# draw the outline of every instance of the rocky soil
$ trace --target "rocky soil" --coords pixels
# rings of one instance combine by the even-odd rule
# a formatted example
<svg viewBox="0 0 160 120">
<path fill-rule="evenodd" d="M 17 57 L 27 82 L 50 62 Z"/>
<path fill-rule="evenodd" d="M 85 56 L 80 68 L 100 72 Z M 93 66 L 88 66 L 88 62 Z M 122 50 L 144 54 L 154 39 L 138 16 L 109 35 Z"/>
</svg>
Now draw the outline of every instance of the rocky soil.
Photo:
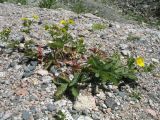
<svg viewBox="0 0 160 120">
<path fill-rule="evenodd" d="M 83 36 L 87 47 L 91 48 L 96 46 L 105 51 L 110 55 L 116 51 L 122 53 L 122 57 L 129 55 L 145 57 L 145 62 L 148 63 L 155 62 L 157 65 L 153 72 L 149 73 L 143 73 L 137 75 L 139 79 L 137 88 L 134 89 L 127 85 L 120 91 L 117 86 L 111 85 L 106 86 L 106 91 L 103 91 L 99 88 L 97 88 L 97 94 L 94 96 L 91 95 L 90 88 L 82 90 L 76 101 L 73 102 L 64 97 L 63 100 L 55 101 L 54 94 L 57 88 L 52 82 L 52 74 L 56 71 L 52 70 L 49 72 L 44 69 L 37 61 L 32 61 L 27 65 L 24 60 L 21 59 L 21 54 L 16 52 L 11 53 L 11 49 L 3 49 L 3 43 L 0 43 L 0 120 L 55 120 L 54 116 L 60 109 L 66 116 L 66 120 L 156 120 L 160 119 L 160 46 L 160 31 L 135 24 L 113 22 L 93 15 L 89 13 L 79 15 L 72 12 L 61 9 L 54 10 L 42 9 L 35 7 L 27 7 L 10 4 L 0 4 L 0 29 L 7 26 L 12 28 L 12 33 L 10 37 L 15 39 L 22 40 L 23 36 L 27 39 L 34 39 L 39 44 L 45 44 L 45 41 L 49 40 L 48 34 L 44 32 L 43 26 L 47 23 L 50 24 L 57 23 L 61 20 L 70 18 L 74 19 L 76 24 L 71 29 L 72 37 Z M 33 29 L 29 37 L 20 32 L 20 28 L 22 27 L 20 18 L 25 17 L 32 17 L 33 13 L 40 17 L 41 24 L 33 26 Z M 109 26 L 103 30 L 92 31 L 92 25 L 95 23 L 103 23 Z M 138 38 L 140 39 L 131 41 L 127 39 L 130 34 L 140 37 Z M 139 92 L 141 99 L 139 100 L 134 96 L 131 95 L 135 90 Z"/>
</svg>

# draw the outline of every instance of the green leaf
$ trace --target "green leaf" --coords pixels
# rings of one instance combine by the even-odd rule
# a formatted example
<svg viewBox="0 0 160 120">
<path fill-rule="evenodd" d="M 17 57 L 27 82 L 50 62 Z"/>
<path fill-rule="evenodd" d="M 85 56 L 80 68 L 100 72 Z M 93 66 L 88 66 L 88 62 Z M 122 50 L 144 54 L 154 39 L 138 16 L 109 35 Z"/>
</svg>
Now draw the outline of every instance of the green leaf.
<svg viewBox="0 0 160 120">
<path fill-rule="evenodd" d="M 53 43 L 50 43 L 47 45 L 53 49 L 56 48 L 63 48 L 64 44 L 64 42 L 59 40 L 60 41 L 56 40 L 58 41 L 54 41 Z"/>
<path fill-rule="evenodd" d="M 117 85 L 118 84 L 120 79 L 121 79 L 121 76 L 117 74 L 115 74 L 111 72 L 101 72 L 100 76 L 102 80 L 102 82 L 106 82 L 116 84 Z"/>
<path fill-rule="evenodd" d="M 95 72 L 95 77 L 99 78 L 98 77 L 100 76 L 98 72 L 96 74 Z"/>
<path fill-rule="evenodd" d="M 76 97 L 79 95 L 79 92 L 77 88 L 73 87 L 72 86 L 71 91 L 73 96 Z"/>
<path fill-rule="evenodd" d="M 62 84 L 58 87 L 56 92 L 55 95 L 57 98 L 60 98 L 64 93 L 67 89 L 68 85 L 67 83 L 64 83 Z"/>
<path fill-rule="evenodd" d="M 60 109 L 57 114 L 55 116 L 56 120 L 65 120 L 66 116 Z"/>
<path fill-rule="evenodd" d="M 155 65 L 153 64 L 148 64 L 150 65 L 146 65 L 144 68 L 144 72 L 151 72 L 155 67 Z"/>
<path fill-rule="evenodd" d="M 69 87 L 73 86 L 79 82 L 77 81 L 80 81 L 82 77 L 82 74 L 80 73 L 75 73 L 74 77 L 69 86 Z"/>
<path fill-rule="evenodd" d="M 135 60 L 133 57 L 129 57 L 127 61 L 127 64 L 129 68 L 133 68 Z"/>
<path fill-rule="evenodd" d="M 135 76 L 137 75 L 132 74 L 130 74 L 126 77 L 132 80 L 136 80 L 139 79 Z"/>
<path fill-rule="evenodd" d="M 59 85 L 67 83 L 68 85 L 70 82 L 70 80 L 60 77 L 59 77 L 54 81 L 53 82 L 57 85 Z"/>
<path fill-rule="evenodd" d="M 105 63 L 104 69 L 107 70 L 108 70 L 114 65 L 110 63 L 106 64 Z"/>
<path fill-rule="evenodd" d="M 90 64 L 92 68 L 101 69 L 105 66 L 104 65 L 102 61 L 99 60 L 101 59 L 97 56 L 91 56 L 89 60 L 88 59 L 88 64 Z"/>
</svg>

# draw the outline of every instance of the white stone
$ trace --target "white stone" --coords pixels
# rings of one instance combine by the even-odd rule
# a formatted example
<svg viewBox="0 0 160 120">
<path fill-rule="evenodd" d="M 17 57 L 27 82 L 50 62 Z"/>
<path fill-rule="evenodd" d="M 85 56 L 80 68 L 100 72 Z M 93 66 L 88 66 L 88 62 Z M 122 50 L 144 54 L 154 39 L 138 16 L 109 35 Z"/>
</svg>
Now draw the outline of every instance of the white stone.
<svg viewBox="0 0 160 120">
<path fill-rule="evenodd" d="M 81 115 L 77 120 L 93 120 L 93 119 L 87 116 L 85 116 Z"/>
<path fill-rule="evenodd" d="M 152 62 L 157 63 L 159 63 L 159 60 L 154 58 L 151 58 Z"/>
<path fill-rule="evenodd" d="M 120 26 L 121 25 L 116 24 L 116 28 L 118 28 L 119 30 Z"/>
<path fill-rule="evenodd" d="M 120 44 L 121 51 L 122 50 L 128 49 L 128 45 L 126 44 Z"/>
<path fill-rule="evenodd" d="M 131 52 L 128 50 L 122 50 L 122 54 L 125 56 L 131 56 Z"/>
<path fill-rule="evenodd" d="M 37 71 L 37 75 L 38 74 L 42 76 L 48 75 L 48 71 L 46 70 L 41 69 Z"/>
<path fill-rule="evenodd" d="M 71 80 L 75 79 L 74 78 L 73 74 L 69 74 L 69 79 Z"/>
<path fill-rule="evenodd" d="M 72 116 L 68 110 L 62 109 L 61 111 L 64 113 L 66 118 L 64 119 L 69 120 L 74 120 Z"/>
<path fill-rule="evenodd" d="M 24 49 L 24 47 L 25 47 L 23 43 L 20 43 L 19 46 L 20 49 Z"/>
<path fill-rule="evenodd" d="M 73 109 L 76 109 L 78 111 L 82 111 L 87 109 L 92 110 L 97 110 L 97 107 L 95 102 L 95 98 L 92 96 L 83 95 L 79 95 L 77 98 L 77 99 L 73 107 L 75 108 Z"/>
<path fill-rule="evenodd" d="M 113 97 L 113 94 L 110 92 L 105 93 L 110 97 Z"/>
<path fill-rule="evenodd" d="M 43 83 L 50 83 L 51 82 L 53 78 L 50 76 L 43 76 L 42 79 Z"/>
<path fill-rule="evenodd" d="M 0 78 L 2 78 L 6 77 L 6 72 L 0 72 Z"/>
<path fill-rule="evenodd" d="M 105 100 L 106 98 L 105 94 L 103 93 L 105 92 L 99 92 L 101 93 L 97 94 L 97 97 L 102 100 Z"/>
<path fill-rule="evenodd" d="M 130 101 L 130 104 L 134 105 L 136 103 L 134 101 Z"/>
</svg>

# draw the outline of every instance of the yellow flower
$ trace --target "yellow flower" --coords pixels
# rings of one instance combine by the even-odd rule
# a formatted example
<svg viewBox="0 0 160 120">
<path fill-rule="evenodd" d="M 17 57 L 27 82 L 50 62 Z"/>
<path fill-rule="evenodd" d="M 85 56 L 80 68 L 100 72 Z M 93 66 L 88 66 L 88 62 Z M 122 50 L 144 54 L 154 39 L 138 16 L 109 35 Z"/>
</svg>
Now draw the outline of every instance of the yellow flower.
<svg viewBox="0 0 160 120">
<path fill-rule="evenodd" d="M 66 24 L 67 22 L 65 20 L 61 20 L 60 23 L 61 24 Z"/>
<path fill-rule="evenodd" d="M 28 18 L 24 17 L 20 19 L 23 21 L 25 21 L 30 20 Z"/>
<path fill-rule="evenodd" d="M 136 60 L 136 64 L 141 67 L 144 67 L 145 66 L 144 59 L 141 57 L 137 57 Z"/>
<path fill-rule="evenodd" d="M 65 28 L 61 28 L 62 32 L 66 32 L 67 30 Z"/>
<path fill-rule="evenodd" d="M 74 20 L 70 19 L 68 21 L 69 24 L 75 24 Z"/>
<path fill-rule="evenodd" d="M 32 19 L 38 20 L 40 18 L 38 17 L 40 16 L 36 15 L 31 16 L 34 18 Z"/>
</svg>

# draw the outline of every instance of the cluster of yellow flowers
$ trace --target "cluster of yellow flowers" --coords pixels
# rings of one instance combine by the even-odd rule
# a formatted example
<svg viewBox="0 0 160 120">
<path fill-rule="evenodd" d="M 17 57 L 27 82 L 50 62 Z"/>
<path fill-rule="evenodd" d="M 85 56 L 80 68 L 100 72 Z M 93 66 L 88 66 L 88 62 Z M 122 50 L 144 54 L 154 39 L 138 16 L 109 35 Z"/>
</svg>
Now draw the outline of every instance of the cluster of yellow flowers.
<svg viewBox="0 0 160 120">
<path fill-rule="evenodd" d="M 38 15 L 34 15 L 31 17 L 35 20 L 38 20 L 39 18 L 39 16 Z"/>
<path fill-rule="evenodd" d="M 61 20 L 60 23 L 61 24 L 65 25 L 70 24 L 75 24 L 74 20 L 70 19 L 68 20 Z"/>
<path fill-rule="evenodd" d="M 34 14 L 33 13 L 32 17 L 34 20 L 38 20 L 39 18 L 39 16 Z M 21 20 L 24 21 L 28 21 L 30 19 L 26 17 L 22 17 Z"/>
</svg>

